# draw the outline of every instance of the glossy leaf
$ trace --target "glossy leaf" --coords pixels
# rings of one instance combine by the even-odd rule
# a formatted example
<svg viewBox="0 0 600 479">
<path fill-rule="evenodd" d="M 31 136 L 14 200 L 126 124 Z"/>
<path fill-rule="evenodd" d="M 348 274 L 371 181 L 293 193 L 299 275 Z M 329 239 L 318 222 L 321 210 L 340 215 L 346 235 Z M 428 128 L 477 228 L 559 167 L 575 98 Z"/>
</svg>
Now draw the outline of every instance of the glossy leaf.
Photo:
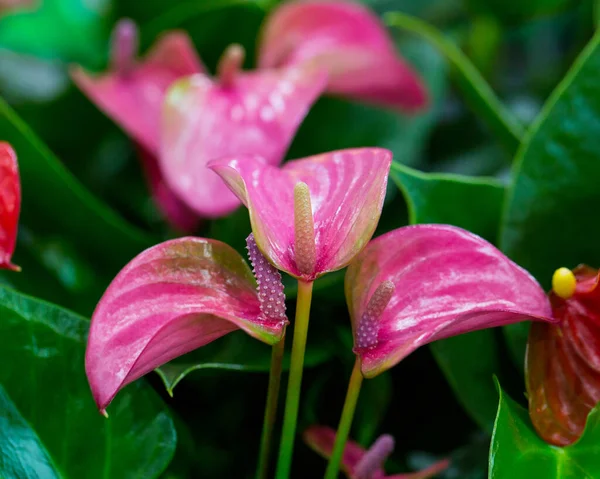
<svg viewBox="0 0 600 479">
<path fill-rule="evenodd" d="M 104 44 L 107 36 L 108 2 L 87 2 L 83 0 L 30 0 L 28 7 L 20 8 L 0 17 L 0 47 L 25 54 L 48 59 L 59 59 L 65 63 L 73 61 L 82 62 L 88 65 L 96 66 L 103 61 Z M 64 35 L 65 31 L 69 31 L 69 35 Z"/>
<path fill-rule="evenodd" d="M 454 225 L 468 230 L 490 241 L 494 241 L 497 237 L 505 188 L 500 182 L 492 178 L 476 178 L 451 174 L 423 173 L 394 161 L 390 172 L 390 176 L 406 198 L 409 210 L 409 219 L 411 224 L 424 223 L 437 223 Z"/>
<path fill-rule="evenodd" d="M 7 104 L 0 99 L 0 137 L 9 142 L 18 153 L 22 189 L 33 193 L 24 195 L 22 200 L 21 223 L 37 231 L 67 234 L 76 239 L 78 248 L 87 256 L 99 261 L 100 269 L 120 266 L 152 242 L 139 230 L 130 225 L 83 187 Z M 80 234 L 82 225 L 85 225 L 85 234 Z"/>
<path fill-rule="evenodd" d="M 4 478 L 29 478 L 47 477 L 100 479 L 107 477 L 158 477 L 170 461 L 175 448 L 175 431 L 171 420 L 156 394 L 142 383 L 130 388 L 116 401 L 109 421 L 99 415 L 90 394 L 82 366 L 87 332 L 89 321 L 57 307 L 0 287 L 0 337 L 11 339 L 3 342 L 0 352 L 0 382 L 8 396 L 0 395 L 0 422 L 9 421 L 11 429 L 0 428 L 0 458 L 8 451 L 8 458 L 0 461 L 0 476 Z M 19 468 L 19 462 L 24 463 L 25 470 Z"/>
<path fill-rule="evenodd" d="M 15 248 L 18 224 L 21 202 L 21 188 L 16 154 L 10 145 L 4 142 L 0 142 L 0 269 L 5 269 L 18 270 L 19 268 L 11 263 L 11 258 Z"/>
<path fill-rule="evenodd" d="M 524 140 L 515 160 L 512 184 L 508 192 L 500 238 L 500 245 L 503 251 L 529 271 L 545 286 L 549 286 L 552 272 L 559 266 L 573 266 L 581 263 L 600 264 L 600 251 L 594 238 L 600 234 L 600 224 L 594 211 L 590 206 L 600 201 L 600 191 L 597 186 L 597 179 L 600 175 L 600 145 L 597 140 L 600 133 L 600 124 L 593 119 L 600 116 L 600 99 L 596 87 L 600 80 L 600 34 L 596 34 L 575 62 L 567 75 L 552 94 Z"/>
<path fill-rule="evenodd" d="M 385 281 L 391 281 L 395 289 L 390 301 L 380 315 L 374 319 L 374 345 L 354 349 L 361 360 L 363 375 L 372 377 L 390 368 L 423 344 L 469 332 L 526 320 L 549 320 L 551 313 L 549 302 L 543 290 L 532 277 L 485 240 L 462 229 L 446 225 L 416 225 L 398 229 L 374 239 L 349 267 L 346 276 L 346 297 L 351 315 L 353 331 L 356 336 L 357 323 L 361 321 L 374 292 Z"/>
<path fill-rule="evenodd" d="M 536 477 L 551 479 L 590 479 L 600 476 L 600 464 L 597 459 L 600 449 L 600 411 L 596 408 L 589 414 L 584 434 L 578 442 L 569 447 L 559 448 L 547 444 L 537 435 L 530 422 L 527 411 L 500 390 L 500 399 L 489 458 L 489 479 L 529 479 Z"/>
<path fill-rule="evenodd" d="M 275 9 L 265 22 L 259 49 L 259 67 L 268 68 L 290 65 L 310 64 L 328 72 L 327 92 L 381 105 L 409 110 L 419 110 L 427 104 L 427 93 L 421 80 L 408 64 L 400 58 L 388 33 L 375 14 L 357 3 L 326 0 L 290 1 Z"/>
<path fill-rule="evenodd" d="M 255 154 L 264 158 L 268 164 L 277 165 L 282 161 L 296 131 L 311 106 L 325 87 L 325 76 L 314 69 L 289 68 L 278 70 L 265 70 L 246 73 L 232 72 L 233 78 L 214 81 L 203 75 L 196 75 L 177 82 L 170 90 L 166 100 L 163 119 L 162 148 L 160 158 L 161 168 L 169 185 L 192 208 L 204 217 L 220 217 L 232 212 L 240 203 L 218 176 L 206 167 L 209 161 L 222 158 L 250 154 Z"/>
<path fill-rule="evenodd" d="M 517 150 L 524 135 L 524 128 L 516 118 L 503 105 L 487 82 L 473 65 L 466 55 L 454 44 L 433 27 L 415 17 L 396 12 L 386 14 L 385 21 L 389 26 L 403 30 L 408 30 L 426 39 L 443 54 L 456 71 L 456 78 L 463 94 L 474 109 L 511 154 Z"/>
<path fill-rule="evenodd" d="M 32 429 L 9 398 L 5 390 L 0 386 L 0 474 L 6 479 L 33 479 L 40 477 L 51 479 L 59 479 L 60 475 L 36 433 Z"/>
<path fill-rule="evenodd" d="M 389 151 L 375 148 L 367 149 L 354 149 L 328 153 L 286 163 L 281 169 L 269 165 L 257 157 L 241 157 L 212 163 L 211 167 L 222 177 L 231 189 L 249 209 L 250 217 L 257 244 L 263 253 L 277 268 L 297 277 L 302 275 L 297 266 L 294 251 L 295 232 L 294 225 L 294 187 L 299 181 L 307 184 L 310 193 L 315 229 L 316 269 L 309 279 L 313 280 L 322 274 L 344 268 L 367 243 L 373 234 L 382 209 L 390 164 L 392 159 Z"/>
<path fill-rule="evenodd" d="M 120 389 L 156 368 L 175 358 L 207 344 L 234 330 L 241 329 L 256 338 L 273 345 L 282 338 L 286 321 L 264 317 L 261 311 L 253 275 L 243 258 L 229 246 L 221 242 L 199 238 L 182 238 L 162 243 L 145 251 L 131 261 L 115 278 L 100 301 L 93 315 L 86 355 L 86 372 L 98 407 L 103 411 Z"/>
<path fill-rule="evenodd" d="M 526 359 L 526 379 L 531 419 L 538 433 L 546 442 L 560 446 L 571 444 L 578 439 L 583 431 L 588 414 L 600 400 L 600 295 L 598 271 L 582 266 L 574 270 L 577 281 L 575 294 L 568 299 L 562 299 L 552 291 L 550 296 L 554 317 L 561 322 L 551 325 L 532 325 L 529 336 Z"/>
<path fill-rule="evenodd" d="M 233 332 L 227 336 L 201 348 L 175 359 L 155 370 L 161 378 L 168 392 L 172 395 L 175 388 L 182 380 L 195 371 L 212 370 L 258 373 L 268 373 L 271 365 L 271 349 L 265 346 L 242 332 Z M 330 359 L 335 353 L 327 336 L 315 337 L 307 346 L 305 355 L 304 368 L 310 368 L 319 365 Z M 284 370 L 289 369 L 289 357 L 291 345 L 286 348 L 283 365 Z"/>
</svg>

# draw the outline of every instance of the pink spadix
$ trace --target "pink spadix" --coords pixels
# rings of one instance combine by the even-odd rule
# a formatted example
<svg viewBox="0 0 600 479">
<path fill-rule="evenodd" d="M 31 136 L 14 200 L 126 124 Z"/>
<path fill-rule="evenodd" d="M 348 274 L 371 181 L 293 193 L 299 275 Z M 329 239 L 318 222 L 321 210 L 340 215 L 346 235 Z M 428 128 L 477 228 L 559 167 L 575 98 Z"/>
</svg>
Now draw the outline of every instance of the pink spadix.
<svg viewBox="0 0 600 479">
<path fill-rule="evenodd" d="M 389 435 L 381 435 L 369 449 L 358 463 L 354 471 L 354 479 L 372 479 L 377 471 L 383 468 L 384 463 L 393 451 L 395 446 L 395 442 L 393 437 Z"/>
<path fill-rule="evenodd" d="M 254 235 L 250 234 L 246 240 L 249 258 L 253 267 L 253 272 L 257 282 L 258 288 L 258 297 L 262 314 L 266 320 L 267 319 L 286 321 L 286 313 L 284 288 L 280 272 L 270 264 L 258 248 L 254 239 Z"/>
<path fill-rule="evenodd" d="M 367 306 L 366 310 L 359 321 L 356 333 L 356 348 L 359 350 L 376 346 L 377 342 L 378 326 L 377 321 L 383 312 L 393 295 L 395 288 L 391 281 L 383 281 L 377 288 L 371 297 Z"/>
</svg>

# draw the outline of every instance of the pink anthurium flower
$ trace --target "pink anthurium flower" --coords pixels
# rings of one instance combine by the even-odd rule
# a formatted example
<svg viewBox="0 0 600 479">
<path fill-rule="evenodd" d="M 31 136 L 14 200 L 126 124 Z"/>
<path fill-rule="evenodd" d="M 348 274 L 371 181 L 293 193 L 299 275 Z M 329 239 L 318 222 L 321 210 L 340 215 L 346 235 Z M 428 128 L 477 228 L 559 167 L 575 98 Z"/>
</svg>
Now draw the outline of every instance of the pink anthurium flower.
<svg viewBox="0 0 600 479">
<path fill-rule="evenodd" d="M 311 281 L 328 272 L 340 269 L 348 265 L 367 243 L 374 232 L 381 213 L 392 155 L 388 150 L 375 148 L 364 148 L 337 151 L 286 163 L 282 168 L 273 167 L 257 156 L 239 157 L 210 163 L 210 167 L 220 175 L 240 200 L 248 207 L 253 231 L 259 248 L 275 267 L 305 281 Z"/>
<path fill-rule="evenodd" d="M 358 444 L 352 441 L 347 441 L 342 458 L 341 469 L 349 479 L 427 479 L 435 476 L 446 470 L 450 466 L 450 461 L 446 459 L 437 462 L 427 468 L 417 472 L 391 475 L 386 475 L 383 467 L 386 460 L 393 451 L 394 447 L 394 439 L 388 435 L 381 435 L 367 451 Z M 334 445 L 336 433 L 333 429 L 323 426 L 312 426 L 305 431 L 303 437 L 307 445 L 324 458 L 330 458 Z"/>
<path fill-rule="evenodd" d="M 178 81 L 170 90 L 165 102 L 160 161 L 162 171 L 173 190 L 202 217 L 221 217 L 239 207 L 240 202 L 215 173 L 207 168 L 207 163 L 211 160 L 240 155 L 257 155 L 263 157 L 269 165 L 277 165 L 282 161 L 298 127 L 325 86 L 326 75 L 314 68 L 298 66 L 279 69 L 268 69 L 246 72 L 240 70 L 245 55 L 241 46 L 232 45 L 224 53 L 215 79 L 200 74 Z"/>
<path fill-rule="evenodd" d="M 135 23 L 125 19 L 120 21 L 113 30 L 110 71 L 96 77 L 79 67 L 72 68 L 71 73 L 74 82 L 103 111 L 123 128 L 126 132 L 140 147 L 140 158 L 155 200 L 165 217 L 177 228 L 186 231 L 194 230 L 199 219 L 166 185 L 158 168 L 157 159 L 160 146 L 161 109 L 168 88 L 176 79 L 205 70 L 195 51 L 192 43 L 186 33 L 177 31 L 165 34 L 150 51 L 142 61 L 136 60 L 138 45 L 138 32 Z"/>
<path fill-rule="evenodd" d="M 444 225 L 418 225 L 400 228 L 373 240 L 347 269 L 345 287 L 355 341 L 355 351 L 360 361 L 364 377 L 372 377 L 392 367 L 417 348 L 429 342 L 472 331 L 527 320 L 553 321 L 550 304 L 543 290 L 530 274 L 511 261 L 492 245 L 481 238 L 460 228 Z"/>
<path fill-rule="evenodd" d="M 282 339 L 287 322 L 281 276 L 261 255 L 252 238 L 248 239 L 250 258 L 255 268 L 256 280 L 247 264 L 237 252 L 226 244 L 215 240 L 187 237 L 165 242 L 143 252 L 131 261 L 115 278 L 101 299 L 92 317 L 86 353 L 86 371 L 93 395 L 99 409 L 103 412 L 121 388 L 166 362 L 215 340 L 228 333 L 239 329 L 268 344 L 275 344 Z"/>
<path fill-rule="evenodd" d="M 427 100 L 427 92 L 422 80 L 398 54 L 391 38 L 377 16 L 366 8 L 352 1 L 330 0 L 298 0 L 283 3 L 266 20 L 259 49 L 259 66 L 264 68 L 288 65 L 310 64 L 326 71 L 329 77 L 327 92 L 381 105 L 412 111 L 425 107 Z"/>
<path fill-rule="evenodd" d="M 7 269 L 15 271 L 20 271 L 19 267 L 11 263 L 11 258 L 15 248 L 19 217 L 21 200 L 21 189 L 16 154 L 10 145 L 5 142 L 0 142 L 0 269 Z"/>
</svg>

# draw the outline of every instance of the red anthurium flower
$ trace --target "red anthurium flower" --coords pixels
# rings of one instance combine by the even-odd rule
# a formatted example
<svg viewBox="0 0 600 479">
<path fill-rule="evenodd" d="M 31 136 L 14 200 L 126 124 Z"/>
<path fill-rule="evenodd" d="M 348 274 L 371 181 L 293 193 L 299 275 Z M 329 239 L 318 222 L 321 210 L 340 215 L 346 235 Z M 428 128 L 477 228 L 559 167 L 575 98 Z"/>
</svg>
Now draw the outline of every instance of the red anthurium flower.
<svg viewBox="0 0 600 479">
<path fill-rule="evenodd" d="M 492 245 L 481 238 L 460 228 L 444 225 L 418 225 L 400 228 L 377 238 L 370 243 L 349 267 L 346 276 L 345 287 L 355 341 L 355 351 L 361 362 L 362 373 L 366 377 L 373 377 L 396 364 L 421 345 L 440 339 L 480 329 L 503 325 L 525 320 L 541 320 L 552 321 L 550 304 L 543 290 L 530 274 L 511 261 Z"/>
<path fill-rule="evenodd" d="M 19 267 L 11 263 L 11 257 L 15 248 L 21 200 L 21 189 L 16 154 L 10 145 L 4 142 L 0 142 L 0 269 L 7 269 L 19 271 Z"/>
<path fill-rule="evenodd" d="M 213 162 L 209 164 L 224 180 L 241 201 L 248 207 L 253 231 L 258 246 L 273 265 L 295 277 L 310 281 L 328 272 L 340 269 L 348 265 L 367 243 L 373 234 L 381 213 L 392 155 L 388 150 L 373 148 L 363 148 L 338 151 L 288 162 L 281 168 L 272 167 L 258 157 L 241 157 Z"/>
<path fill-rule="evenodd" d="M 274 11 L 265 24 L 259 51 L 259 67 L 276 67 L 286 65 L 311 64 L 323 69 L 329 74 L 328 92 L 382 105 L 409 110 L 416 110 L 425 106 L 427 102 L 426 88 L 419 77 L 398 54 L 391 38 L 379 19 L 365 7 L 351 1 L 329 0 L 298 0 L 285 3 Z"/>
<path fill-rule="evenodd" d="M 73 68 L 71 72 L 72 78 L 81 90 L 95 102 L 97 106 L 121 126 L 140 147 L 142 164 L 157 204 L 167 219 L 176 227 L 185 231 L 193 230 L 197 224 L 197 217 L 168 187 L 164 182 L 158 168 L 157 159 L 160 143 L 161 110 L 167 89 L 177 79 L 195 73 L 203 72 L 204 68 L 196 53 L 189 37 L 183 32 L 171 32 L 164 35 L 141 62 L 136 60 L 138 45 L 138 33 L 136 25 L 129 20 L 122 20 L 116 26 L 113 33 L 110 71 L 95 77 L 79 67 Z"/>
<path fill-rule="evenodd" d="M 218 66 L 217 78 L 213 79 L 205 75 L 194 75 L 178 82 L 169 90 L 164 109 L 162 147 L 160 158 L 161 169 L 173 190 L 202 217 L 217 217 L 227 215 L 241 204 L 218 176 L 205 166 L 211 160 L 246 154 L 262 156 L 270 165 L 277 165 L 282 161 L 298 127 L 325 86 L 326 77 L 324 73 L 309 67 L 294 67 L 247 72 L 239 71 L 245 55 L 241 46 L 232 45 L 224 54 Z"/>
<path fill-rule="evenodd" d="M 349 479 L 427 479 L 439 474 L 448 468 L 451 463 L 448 459 L 442 460 L 419 472 L 391 475 L 386 475 L 383 467 L 386 460 L 393 451 L 394 447 L 394 439 L 388 435 L 383 435 L 378 438 L 368 451 L 353 441 L 347 441 L 342 458 L 341 469 Z M 333 448 L 336 434 L 333 429 L 322 426 L 312 426 L 303 433 L 304 441 L 316 452 L 326 459 L 330 458 Z"/>
<path fill-rule="evenodd" d="M 582 434 L 588 414 L 600 400 L 600 290 L 598 286 L 600 279 L 598 271 L 586 266 L 579 266 L 572 271 L 565 268 L 558 269 L 553 278 L 553 291 L 549 294 L 553 315 L 559 322 L 555 324 L 534 323 L 530 331 L 526 359 L 526 378 L 530 416 L 538 434 L 546 441 L 559 447 L 574 443 Z"/>
<path fill-rule="evenodd" d="M 143 252 L 131 261 L 117 276 L 106 291 L 93 314 L 86 353 L 86 371 L 95 401 L 102 413 L 122 387 L 174 358 L 200 347 L 228 333 L 239 329 L 268 344 L 274 344 L 281 340 L 287 323 L 281 276 L 261 255 L 252 238 L 248 239 L 249 254 L 255 268 L 258 286 L 248 266 L 238 253 L 226 244 L 215 240 L 188 237 L 162 243 Z"/>
</svg>

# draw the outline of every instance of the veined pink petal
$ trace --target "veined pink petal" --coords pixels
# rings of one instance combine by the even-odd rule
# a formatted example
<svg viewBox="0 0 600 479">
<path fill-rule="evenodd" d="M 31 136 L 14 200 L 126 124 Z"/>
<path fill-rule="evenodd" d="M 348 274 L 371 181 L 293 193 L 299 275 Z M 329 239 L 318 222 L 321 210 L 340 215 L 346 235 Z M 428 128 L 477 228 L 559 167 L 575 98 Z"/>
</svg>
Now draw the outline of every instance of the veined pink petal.
<svg viewBox="0 0 600 479">
<path fill-rule="evenodd" d="M 272 167 L 258 157 L 236 157 L 232 159 L 213 162 L 209 166 L 222 177 L 232 190 L 248 208 L 256 243 L 263 253 L 277 268 L 297 277 L 313 280 L 325 273 L 343 268 L 361 251 L 373 234 L 381 213 L 392 155 L 388 150 L 375 148 L 363 148 L 337 151 L 286 163 L 282 168 Z M 310 193 L 314 220 L 316 255 L 316 267 L 314 274 L 304 277 L 297 268 L 294 251 L 295 236 L 294 225 L 294 186 L 299 182 L 307 183 Z"/>
<path fill-rule="evenodd" d="M 0 269 L 6 269 L 20 271 L 19 267 L 11 263 L 11 258 L 15 248 L 21 201 L 21 189 L 16 154 L 10 145 L 5 142 L 0 142 Z"/>
<path fill-rule="evenodd" d="M 373 377 L 396 364 L 421 345 L 440 339 L 480 329 L 503 325 L 525 320 L 541 320 L 554 321 L 547 296 L 530 274 L 511 261 L 492 245 L 481 238 L 462 229 L 446 225 L 417 225 L 397 229 L 372 241 L 348 268 L 345 283 L 346 295 L 354 332 L 375 290 L 383 281 L 391 281 L 396 289 L 394 294 L 376 322 L 377 342 L 371 348 L 354 349 L 361 359 L 363 375 Z"/>
<path fill-rule="evenodd" d="M 205 166 L 210 160 L 243 155 L 258 155 L 265 158 L 268 164 L 276 165 L 281 162 L 298 127 L 324 88 L 326 80 L 324 74 L 310 68 L 294 68 L 275 70 L 266 70 L 249 73 L 240 72 L 225 85 L 204 75 L 195 75 L 177 82 L 169 92 L 165 105 L 160 165 L 166 179 L 173 190 L 203 217 L 219 217 L 229 213 L 239 206 L 239 201 L 216 174 Z"/>
<path fill-rule="evenodd" d="M 259 50 L 259 66 L 264 68 L 307 63 L 327 71 L 329 77 L 328 92 L 382 105 L 409 110 L 416 110 L 425 106 L 427 102 L 427 92 L 422 80 L 398 54 L 394 44 L 383 24 L 370 10 L 352 1 L 330 0 L 296 0 L 284 4 L 275 10 L 265 23 Z"/>
<path fill-rule="evenodd" d="M 86 371 L 95 401 L 103 411 L 122 387 L 174 358 L 200 347 L 238 328 L 266 343 L 273 344 L 282 338 L 286 321 L 269 319 L 262 316 L 253 276 L 248 266 L 238 253 L 227 245 L 215 240 L 188 237 L 165 242 L 143 252 L 131 261 L 117 276 L 106 291 L 93 314 L 86 353 Z"/>
<path fill-rule="evenodd" d="M 310 426 L 303 434 L 304 442 L 312 449 L 325 459 L 329 459 L 333 450 L 336 433 L 333 429 L 323 426 Z M 363 447 L 351 440 L 347 440 L 341 462 L 341 470 L 350 478 L 351 478 L 355 468 L 367 452 Z M 372 479 L 382 479 L 386 476 L 384 470 L 380 468 L 373 475 Z"/>
<path fill-rule="evenodd" d="M 196 73 L 205 72 L 187 33 L 178 31 L 170 32 L 161 37 L 144 59 L 138 62 L 135 58 L 137 47 L 137 28 L 130 20 L 123 20 L 117 24 L 113 33 L 112 55 L 113 63 L 111 70 L 96 77 L 78 66 L 71 68 L 71 76 L 78 87 L 102 110 L 125 130 L 129 136 L 151 153 L 158 156 L 160 141 L 160 132 L 162 104 L 168 88 L 179 78 Z"/>
</svg>

